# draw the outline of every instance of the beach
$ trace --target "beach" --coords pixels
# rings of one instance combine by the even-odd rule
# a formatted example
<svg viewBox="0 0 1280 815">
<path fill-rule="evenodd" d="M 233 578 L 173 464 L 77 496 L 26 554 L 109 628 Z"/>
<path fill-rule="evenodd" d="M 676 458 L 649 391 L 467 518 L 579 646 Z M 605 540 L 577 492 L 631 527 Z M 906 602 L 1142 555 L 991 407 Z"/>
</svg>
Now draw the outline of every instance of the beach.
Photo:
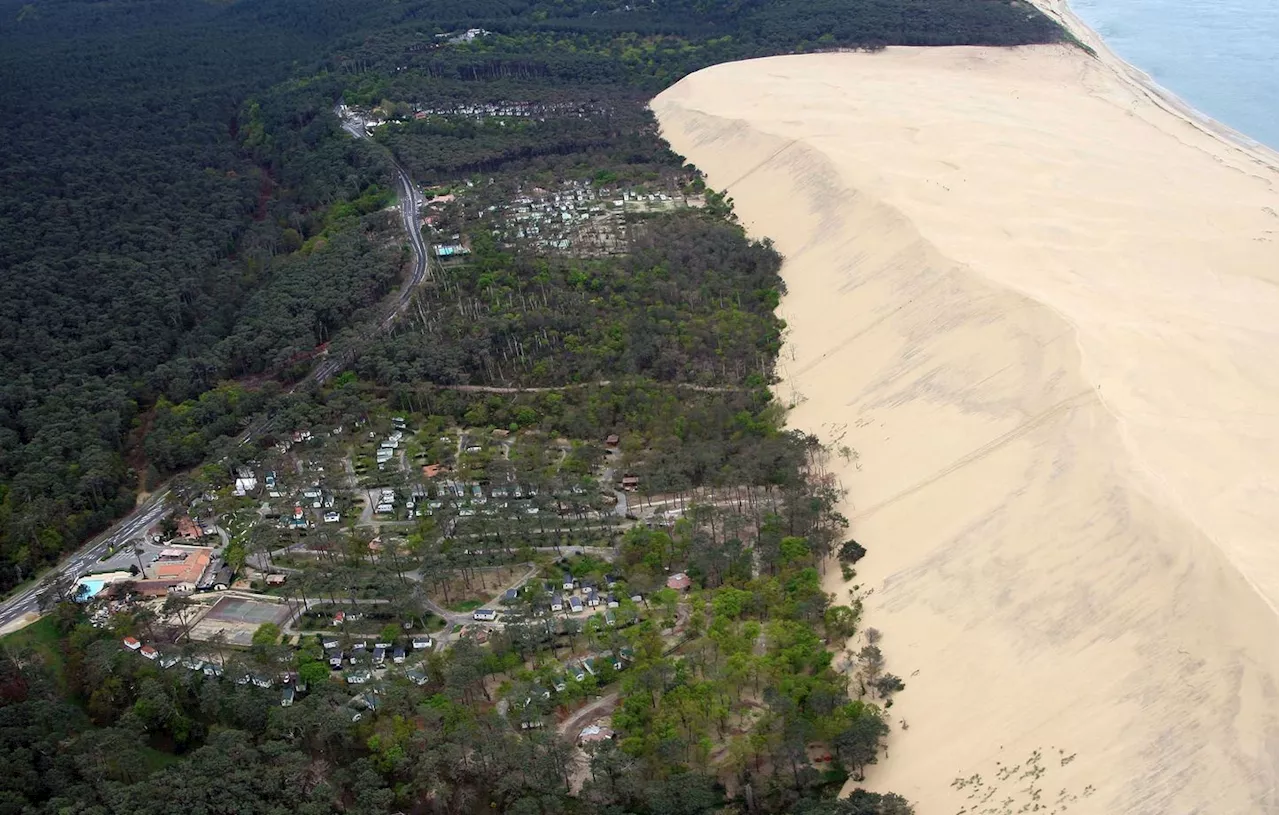
<svg viewBox="0 0 1280 815">
<path fill-rule="evenodd" d="M 749 234 L 772 240 L 784 258 L 786 336 L 775 393 L 792 407 L 787 422 L 831 444 L 852 535 L 869 550 L 851 582 L 829 567 L 825 585 L 842 602 L 863 596 L 865 624 L 882 631 L 887 668 L 907 682 L 890 711 L 889 754 L 869 771 L 866 786 L 907 796 L 920 815 L 1027 811 L 1089 813 L 1256 813 L 1277 809 L 1277 607 L 1280 596 L 1277 549 L 1277 176 L 1275 154 L 1247 143 L 1158 92 L 1101 47 L 1097 58 L 1068 45 L 1013 48 L 942 48 L 787 56 L 716 66 L 687 77 L 652 101 L 664 136 L 719 189 L 727 189 Z"/>
</svg>

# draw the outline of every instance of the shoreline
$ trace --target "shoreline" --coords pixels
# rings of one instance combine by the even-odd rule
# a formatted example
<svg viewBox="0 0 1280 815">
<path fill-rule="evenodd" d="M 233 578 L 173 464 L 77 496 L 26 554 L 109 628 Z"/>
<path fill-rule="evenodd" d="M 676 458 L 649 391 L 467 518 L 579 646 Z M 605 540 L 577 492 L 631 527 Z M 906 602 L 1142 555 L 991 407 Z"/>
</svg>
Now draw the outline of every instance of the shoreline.
<svg viewBox="0 0 1280 815">
<path fill-rule="evenodd" d="M 1280 168 L 1280 153 L 1266 145 L 1200 111 L 1169 89 L 1161 85 L 1143 70 L 1125 60 L 1112 50 L 1103 37 L 1073 11 L 1068 0 L 1028 0 L 1033 6 L 1058 23 L 1082 44 L 1095 51 L 1094 58 L 1111 70 L 1119 79 L 1161 108 L 1187 122 L 1196 128 L 1272 168 Z"/>
</svg>

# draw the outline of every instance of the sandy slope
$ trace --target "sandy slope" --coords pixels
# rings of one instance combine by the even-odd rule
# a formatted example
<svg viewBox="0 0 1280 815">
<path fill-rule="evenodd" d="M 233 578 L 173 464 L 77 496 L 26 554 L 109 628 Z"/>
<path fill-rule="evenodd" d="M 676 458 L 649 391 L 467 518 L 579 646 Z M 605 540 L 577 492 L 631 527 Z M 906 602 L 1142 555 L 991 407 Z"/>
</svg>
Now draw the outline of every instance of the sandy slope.
<svg viewBox="0 0 1280 815">
<path fill-rule="evenodd" d="M 1044 812 L 1233 813 L 1277 810 L 1277 177 L 1273 154 L 1243 152 L 1170 112 L 1106 65 L 1065 47 L 1011 49 L 935 49 L 785 57 L 712 67 L 682 81 L 653 102 L 667 139 L 731 195 L 752 234 L 771 237 L 786 258 L 783 315 L 790 326 L 781 393 L 797 402 L 791 423 L 857 451 L 842 467 L 854 533 L 872 552 L 858 569 L 871 623 L 882 630 L 890 669 L 909 682 L 895 705 L 891 756 L 872 772 L 872 785 L 905 793 L 923 814 L 1019 811 L 1038 787 Z M 834 572 L 830 589 L 849 593 Z"/>
</svg>

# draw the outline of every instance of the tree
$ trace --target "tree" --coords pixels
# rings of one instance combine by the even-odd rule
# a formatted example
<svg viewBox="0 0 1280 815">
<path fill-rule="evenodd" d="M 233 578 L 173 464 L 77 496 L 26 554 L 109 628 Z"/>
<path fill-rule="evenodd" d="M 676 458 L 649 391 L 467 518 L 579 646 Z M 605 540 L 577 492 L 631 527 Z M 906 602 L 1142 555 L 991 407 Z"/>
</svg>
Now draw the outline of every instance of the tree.
<svg viewBox="0 0 1280 815">
<path fill-rule="evenodd" d="M 276 645 L 279 640 L 281 635 L 281 631 L 278 625 L 268 622 L 264 622 L 257 628 L 252 636 L 252 645 L 260 647 L 267 647 Z"/>
<path fill-rule="evenodd" d="M 856 632 L 858 620 L 858 613 L 853 609 L 847 606 L 831 606 L 824 613 L 824 625 L 828 643 L 840 642 L 849 638 Z"/>
<path fill-rule="evenodd" d="M 38 587 L 36 596 L 37 606 L 41 612 L 46 612 L 61 603 L 71 602 L 75 599 L 75 581 L 69 573 L 59 571 L 45 578 Z"/>
<path fill-rule="evenodd" d="M 839 559 L 844 563 L 851 565 L 855 564 L 866 555 L 866 549 L 854 540 L 851 539 L 842 544 L 839 551 Z"/>
<path fill-rule="evenodd" d="M 298 677 L 305 684 L 310 687 L 316 687 L 328 681 L 331 674 L 328 666 L 320 662 L 313 661 L 301 663 L 298 667 Z"/>
<path fill-rule="evenodd" d="M 889 729 L 876 709 L 862 705 L 852 712 L 848 725 L 836 735 L 833 743 L 836 749 L 838 758 L 849 770 L 850 774 L 861 780 L 864 776 L 865 767 L 876 762 L 882 745 L 882 740 L 889 734 Z"/>
</svg>

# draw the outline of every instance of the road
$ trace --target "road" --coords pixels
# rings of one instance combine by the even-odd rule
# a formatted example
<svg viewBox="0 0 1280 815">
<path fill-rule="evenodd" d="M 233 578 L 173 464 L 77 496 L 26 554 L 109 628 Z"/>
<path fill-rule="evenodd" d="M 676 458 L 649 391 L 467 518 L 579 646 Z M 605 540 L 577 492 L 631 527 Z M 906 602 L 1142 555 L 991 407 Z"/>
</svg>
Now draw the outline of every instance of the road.
<svg viewBox="0 0 1280 815">
<path fill-rule="evenodd" d="M 48 573 L 45 578 L 59 573 L 65 574 L 75 580 L 91 568 L 113 547 L 117 549 L 144 535 L 147 529 L 160 520 L 167 512 L 166 503 L 169 491 L 163 490 L 151 495 L 128 516 L 112 528 L 95 538 Z M 7 626 L 29 614 L 38 613 L 37 596 L 40 588 L 37 584 L 6 600 L 0 606 L 0 628 Z"/>
<path fill-rule="evenodd" d="M 94 565 L 110 546 L 119 546 L 140 535 L 166 514 L 167 488 L 155 493 L 112 527 L 80 548 L 47 574 L 65 573 L 76 579 Z M 419 228 L 418 213 L 422 199 L 405 168 L 392 157 L 397 176 L 396 183 L 402 222 L 409 239 L 414 256 L 412 272 L 404 282 L 392 309 L 375 329 L 379 331 L 388 329 L 408 305 L 416 288 L 427 278 L 430 272 L 428 249 Z M 30 587 L 0 603 L 0 629 L 38 611 L 36 599 L 39 585 Z M 350 353 L 321 359 L 307 378 L 291 388 L 290 393 L 308 381 L 322 384 L 345 368 L 353 358 Z M 271 427 L 272 418 L 264 416 L 251 423 L 237 439 L 238 446 L 244 446 Z M 358 139 L 368 138 L 361 123 L 345 119 L 339 114 L 343 129 Z"/>
</svg>

